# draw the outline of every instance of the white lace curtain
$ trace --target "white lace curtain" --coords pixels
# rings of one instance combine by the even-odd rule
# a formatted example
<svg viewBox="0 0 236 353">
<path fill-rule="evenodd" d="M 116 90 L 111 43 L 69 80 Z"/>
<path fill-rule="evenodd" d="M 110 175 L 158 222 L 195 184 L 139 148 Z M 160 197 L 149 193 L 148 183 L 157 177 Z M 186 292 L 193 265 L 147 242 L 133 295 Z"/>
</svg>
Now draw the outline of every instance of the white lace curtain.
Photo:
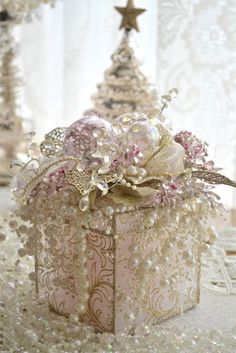
<svg viewBox="0 0 236 353">
<path fill-rule="evenodd" d="M 223 167 L 225 174 L 236 179 L 236 36 L 236 0 L 135 0 L 136 7 L 143 7 L 148 10 L 138 19 L 141 33 L 134 33 L 137 55 L 143 63 L 143 70 L 152 83 L 156 83 L 161 94 L 173 87 L 178 87 L 180 94 L 168 111 L 175 130 L 188 129 L 209 142 L 211 155 L 218 165 Z M 96 84 L 103 80 L 103 72 L 110 64 L 110 55 L 119 43 L 122 34 L 118 31 L 120 16 L 113 8 L 115 5 L 122 6 L 126 4 L 126 0 L 59 0 L 55 8 L 51 9 L 45 6 L 41 13 L 41 19 L 36 19 L 31 23 L 24 26 L 21 30 L 23 68 L 25 79 L 25 101 L 31 109 L 35 128 L 41 135 L 56 126 L 66 126 L 81 116 L 82 112 L 91 106 L 90 97 L 96 90 Z M 230 206 L 236 207 L 236 196 L 230 188 L 220 188 L 222 199 Z"/>
</svg>

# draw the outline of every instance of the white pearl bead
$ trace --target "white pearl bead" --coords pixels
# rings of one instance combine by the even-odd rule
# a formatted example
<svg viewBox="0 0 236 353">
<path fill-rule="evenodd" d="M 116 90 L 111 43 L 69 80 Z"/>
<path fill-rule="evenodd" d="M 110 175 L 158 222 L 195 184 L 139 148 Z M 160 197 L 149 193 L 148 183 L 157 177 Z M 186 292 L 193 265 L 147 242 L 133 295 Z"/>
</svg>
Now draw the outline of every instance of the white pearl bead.
<svg viewBox="0 0 236 353">
<path fill-rule="evenodd" d="M 153 264 L 151 260 L 148 259 L 144 261 L 143 264 L 142 264 L 145 269 L 150 269 L 151 268 Z"/>
<path fill-rule="evenodd" d="M 168 284 L 170 284 L 168 279 L 161 279 L 160 284 L 160 286 L 164 288 L 168 286 L 170 285 Z"/>
<path fill-rule="evenodd" d="M 135 313 L 131 313 L 129 314 L 127 319 L 130 321 L 134 321 L 136 318 L 134 314 Z"/>
<path fill-rule="evenodd" d="M 138 266 L 140 262 L 139 258 L 136 254 L 136 256 L 132 256 L 130 260 L 130 266 L 131 268 L 135 268 L 138 267 Z"/>
<path fill-rule="evenodd" d="M 125 211 L 126 213 L 126 208 L 127 207 L 123 206 L 120 208 L 120 212 L 124 213 Z"/>
<path fill-rule="evenodd" d="M 202 252 L 206 252 L 209 251 L 210 247 L 209 244 L 205 243 L 203 243 L 202 242 L 201 247 Z"/>
<path fill-rule="evenodd" d="M 154 211 L 152 211 L 150 215 L 150 217 L 154 219 L 155 221 L 157 218 L 157 213 Z"/>
<path fill-rule="evenodd" d="M 128 167 L 127 167 L 126 171 L 128 175 L 129 175 L 133 176 L 137 174 L 137 168 L 134 166 L 130 166 Z"/>
<path fill-rule="evenodd" d="M 138 246 L 136 244 L 132 244 L 129 248 L 130 252 L 137 252 L 138 250 Z"/>
<path fill-rule="evenodd" d="M 89 258 L 93 257 L 94 253 L 93 250 L 86 250 L 86 253 Z"/>
<path fill-rule="evenodd" d="M 155 222 L 155 219 L 154 219 L 150 217 L 147 219 L 147 225 L 150 227 L 154 226 Z"/>
<path fill-rule="evenodd" d="M 88 301 L 89 297 L 89 293 L 84 293 L 83 295 L 83 299 L 85 303 Z"/>
<path fill-rule="evenodd" d="M 108 206 L 105 210 L 105 214 L 108 215 L 108 216 L 113 214 L 114 213 L 114 209 L 110 206 Z"/>
<path fill-rule="evenodd" d="M 193 256 L 192 252 L 188 250 L 187 250 L 183 252 L 183 258 L 185 259 L 189 259 L 190 257 L 190 260 Z"/>
<path fill-rule="evenodd" d="M 185 246 L 185 245 L 183 241 L 179 241 L 177 244 L 177 246 L 179 249 L 183 249 Z"/>
<path fill-rule="evenodd" d="M 86 310 L 86 309 L 85 305 L 81 304 L 78 304 L 77 307 L 76 307 L 79 314 L 83 314 Z"/>
<path fill-rule="evenodd" d="M 133 268 L 137 268 L 139 264 L 139 259 L 137 258 L 133 258 L 130 263 L 130 267 Z"/>
<path fill-rule="evenodd" d="M 160 273 L 160 269 L 158 265 L 154 265 L 152 268 L 152 271 L 157 274 Z"/>
<path fill-rule="evenodd" d="M 81 244 L 80 247 L 80 252 L 83 253 L 86 251 L 87 245 L 85 244 Z"/>
<path fill-rule="evenodd" d="M 143 168 L 139 168 L 138 171 L 138 175 L 141 177 L 145 177 L 147 175 L 147 171 Z"/>
<path fill-rule="evenodd" d="M 145 296 L 146 292 L 146 290 L 142 287 L 141 287 L 137 289 L 137 292 L 138 296 L 142 297 Z"/>
<path fill-rule="evenodd" d="M 87 275 L 87 269 L 86 268 L 82 268 L 80 271 L 79 275 L 83 276 L 83 277 Z M 85 260 L 86 262 L 86 259 Z"/>
<path fill-rule="evenodd" d="M 80 283 L 80 287 L 82 287 L 84 289 L 88 289 L 90 285 L 88 281 L 85 281 Z"/>
<path fill-rule="evenodd" d="M 218 234 L 213 226 L 210 226 L 209 228 L 208 226 L 207 233 L 211 242 L 214 242 L 217 238 L 218 240 Z"/>
<path fill-rule="evenodd" d="M 167 264 L 170 260 L 171 259 L 167 256 L 166 255 L 163 259 L 163 263 Z"/>
</svg>

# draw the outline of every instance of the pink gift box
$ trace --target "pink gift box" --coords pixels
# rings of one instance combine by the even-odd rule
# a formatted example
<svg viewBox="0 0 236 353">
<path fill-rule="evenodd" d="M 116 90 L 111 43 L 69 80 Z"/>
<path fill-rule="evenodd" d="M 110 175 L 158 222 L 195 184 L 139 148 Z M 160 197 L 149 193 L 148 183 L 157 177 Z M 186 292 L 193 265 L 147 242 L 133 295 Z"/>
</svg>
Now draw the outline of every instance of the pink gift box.
<svg viewBox="0 0 236 353">
<path fill-rule="evenodd" d="M 132 333 L 135 327 L 143 322 L 149 325 L 158 323 L 193 307 L 199 302 L 200 288 L 200 235 L 190 212 L 179 220 L 174 210 L 166 214 L 165 207 L 156 207 L 158 217 L 153 226 L 146 226 L 146 220 L 154 209 L 147 208 L 126 212 L 115 213 L 113 217 L 112 235 L 106 235 L 103 229 L 90 229 L 86 238 L 89 255 L 86 262 L 86 269 L 89 282 L 89 298 L 87 302 L 86 312 L 81 319 L 95 327 L 96 331 L 117 333 L 123 331 Z M 79 286 L 78 269 L 73 268 L 73 260 L 78 256 L 75 244 L 78 235 L 75 230 L 65 225 L 64 237 L 59 237 L 53 247 L 54 254 L 50 253 L 48 245 L 50 238 L 47 234 L 47 224 L 40 227 L 42 237 L 36 258 L 36 286 L 39 297 L 47 300 L 51 309 L 60 314 L 67 315 L 74 312 L 81 294 Z M 163 222 L 176 222 L 176 228 L 171 227 L 169 232 L 161 231 Z"/>
</svg>

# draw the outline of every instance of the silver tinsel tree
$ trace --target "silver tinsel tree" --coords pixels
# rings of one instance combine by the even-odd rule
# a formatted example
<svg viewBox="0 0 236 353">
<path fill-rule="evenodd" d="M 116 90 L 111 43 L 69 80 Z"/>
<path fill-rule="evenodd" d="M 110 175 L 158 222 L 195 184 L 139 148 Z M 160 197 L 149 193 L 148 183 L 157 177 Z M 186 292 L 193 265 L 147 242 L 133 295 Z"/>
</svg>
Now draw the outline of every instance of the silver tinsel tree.
<svg viewBox="0 0 236 353">
<path fill-rule="evenodd" d="M 105 78 L 104 82 L 98 85 L 98 91 L 92 98 L 94 105 L 92 109 L 86 112 L 95 112 L 101 115 L 108 120 L 112 120 L 122 114 L 129 112 L 141 112 L 149 114 L 158 109 L 158 96 L 154 86 L 149 83 L 148 80 L 141 71 L 140 66 L 130 42 L 130 34 L 132 29 L 139 30 L 137 24 L 136 19 L 138 15 L 145 11 L 144 9 L 140 9 L 134 8 L 132 0 L 129 0 L 125 8 L 120 7 L 116 7 L 116 9 L 122 16 L 122 22 L 120 28 L 124 28 L 124 33 L 120 44 L 115 52 L 111 55 L 112 65 L 105 73 Z"/>
<path fill-rule="evenodd" d="M 22 82 L 20 75 L 20 70 L 15 61 L 17 57 L 18 48 L 13 33 L 13 29 L 15 25 L 31 19 L 32 13 L 34 13 L 41 4 L 46 3 L 54 4 L 55 0 L 1 0 L 0 3 L 0 185 L 5 185 L 9 183 L 11 177 L 9 171 L 11 162 L 16 158 L 19 151 L 23 152 L 23 147 L 25 144 L 25 135 L 23 131 L 23 122 L 24 118 L 22 106 L 20 99 L 20 93 Z"/>
<path fill-rule="evenodd" d="M 19 70 L 15 62 L 17 50 L 17 46 L 12 33 L 13 24 L 8 12 L 0 12 L 0 41 L 1 45 L 0 52 L 0 184 L 7 184 L 10 178 L 9 169 L 10 164 L 16 155 L 24 139 L 22 124 L 22 115 L 20 109 L 20 103 L 18 99 L 18 95 L 21 84 L 21 80 L 19 74 Z"/>
</svg>

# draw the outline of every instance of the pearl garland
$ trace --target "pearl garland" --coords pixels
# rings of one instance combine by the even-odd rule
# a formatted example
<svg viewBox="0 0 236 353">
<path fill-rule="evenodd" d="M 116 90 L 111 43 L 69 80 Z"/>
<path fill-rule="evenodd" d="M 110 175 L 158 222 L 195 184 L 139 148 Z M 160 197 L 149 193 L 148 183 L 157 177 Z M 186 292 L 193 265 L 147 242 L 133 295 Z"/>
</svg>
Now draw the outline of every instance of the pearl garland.
<svg viewBox="0 0 236 353">
<path fill-rule="evenodd" d="M 137 219 L 137 227 L 139 236 L 142 241 L 135 239 L 137 243 L 132 252 L 127 265 L 132 269 L 137 281 L 131 285 L 132 292 L 137 290 L 139 295 L 133 304 L 131 296 L 126 296 L 125 301 L 128 305 L 124 313 L 127 323 L 126 332 L 135 332 L 138 336 L 146 329 L 142 326 L 142 332 L 135 328 L 137 316 L 142 312 L 142 305 L 150 290 L 149 284 L 153 281 L 154 274 L 158 274 L 158 286 L 173 291 L 175 285 L 183 276 L 177 270 L 168 276 L 168 270 L 171 260 L 174 244 L 178 246 L 178 254 L 181 258 L 181 262 L 186 278 L 190 276 L 190 268 L 194 265 L 193 254 L 185 249 L 189 236 L 186 231 L 191 232 L 191 237 L 196 236 L 198 247 L 199 243 L 199 235 L 205 232 L 204 219 L 213 212 L 217 212 L 218 204 L 213 193 L 208 199 L 207 190 L 187 173 L 182 180 L 164 179 L 160 186 L 160 179 L 147 177 L 148 172 L 143 163 L 133 161 L 131 166 L 128 156 L 137 155 L 142 157 L 134 145 L 132 150 L 128 147 L 125 155 L 116 155 L 116 159 L 108 159 L 109 151 L 103 149 L 95 153 L 91 162 L 91 167 L 98 157 L 104 161 L 105 170 L 110 163 L 113 168 L 122 156 L 123 162 L 113 175 L 114 181 L 110 175 L 103 177 L 104 170 L 92 170 L 91 175 L 80 169 L 80 164 L 76 164 L 76 168 L 71 172 L 69 165 L 56 169 L 42 179 L 37 179 L 37 184 L 29 193 L 28 203 L 17 211 L 21 219 L 29 222 L 25 229 L 19 224 L 14 227 L 22 241 L 23 246 L 17 254 L 21 257 L 26 255 L 45 256 L 50 258 L 49 267 L 42 259 L 42 267 L 52 268 L 52 274 L 58 273 L 58 277 L 54 278 L 51 288 L 47 287 L 48 300 L 50 305 L 58 312 L 67 314 L 71 309 L 67 311 L 60 310 L 59 305 L 54 298 L 54 286 L 60 291 L 67 290 L 66 294 L 78 300 L 75 313 L 71 315 L 70 321 L 77 322 L 77 328 L 79 318 L 83 318 L 88 309 L 91 290 L 87 275 L 87 268 L 86 263 L 91 255 L 91 251 L 88 246 L 90 233 L 95 230 L 115 239 L 120 236 L 115 233 L 114 220 L 123 218 L 123 214 L 146 208 L 141 221 Z M 110 188 L 118 186 L 129 194 L 136 194 L 126 189 L 138 190 L 141 196 L 144 186 L 151 190 L 147 201 L 144 196 L 130 207 L 128 198 L 114 192 L 103 198 L 108 193 Z M 158 248 L 149 250 L 144 244 L 150 244 L 157 236 L 157 232 L 151 231 L 155 228 L 162 239 Z M 70 159 L 71 149 L 74 145 L 68 142 L 66 153 Z M 34 280 L 41 286 L 40 281 L 37 277 L 39 271 L 29 277 Z M 95 132 L 94 139 L 97 144 L 103 146 L 100 139 Z M 208 230 L 208 237 L 213 240 L 214 232 Z M 149 186 L 157 182 L 158 189 L 153 189 Z M 65 248 L 69 247 L 69 253 L 64 256 Z M 72 129 L 73 134 L 77 140 L 76 130 Z M 115 256 L 107 252 L 104 256 Z M 69 246 L 68 234 L 72 241 Z M 116 294 L 122 296 L 124 292 Z M 60 275 L 62 271 L 66 276 Z M 149 238 L 144 238 L 147 233 Z M 77 192 L 74 186 L 81 192 Z M 93 191 L 97 192 L 94 197 Z M 58 162 L 63 161 L 59 158 Z"/>
<path fill-rule="evenodd" d="M 34 273 L 30 271 L 33 265 L 30 257 L 19 258 L 15 249 L 20 246 L 20 241 L 11 233 L 9 228 L 16 229 L 18 223 L 21 234 L 30 234 L 28 227 L 20 223 L 16 217 L 11 216 L 9 220 L 5 219 L 1 226 L 2 241 L 1 250 L 3 256 L 0 257 L 1 274 L 0 289 L 1 294 L 0 311 L 3 338 L 0 347 L 2 351 L 13 351 L 23 353 L 38 353 L 49 352 L 53 353 L 64 352 L 72 353 L 76 352 L 85 353 L 109 353 L 113 352 L 132 353 L 174 353 L 179 352 L 204 353 L 208 352 L 217 353 L 234 353 L 236 349 L 236 326 L 231 331 L 225 332 L 215 329 L 208 331 L 199 329 L 195 330 L 184 327 L 177 327 L 173 326 L 169 329 L 160 326 L 150 327 L 142 325 L 136 329 L 133 336 L 122 334 L 115 335 L 109 334 L 96 334 L 91 327 L 81 323 L 76 313 L 67 318 L 59 316 L 49 310 L 46 303 L 39 303 L 35 296 L 30 280 L 34 279 Z M 143 262 L 137 254 L 138 248 L 136 244 L 131 244 L 134 255 L 132 261 L 136 268 Z M 111 217 L 114 213 L 114 209 L 110 206 L 96 212 L 96 217 L 102 216 L 103 212 Z M 154 265 L 151 257 L 142 264 L 149 270 L 158 272 L 159 268 Z M 86 224 L 83 222 L 76 225 L 84 229 L 82 239 L 86 237 Z M 83 312 L 86 294 L 84 300 L 79 303 L 78 311 Z M 168 281 L 163 279 L 163 286 L 171 284 L 177 278 L 173 278 Z M 133 323 L 135 312 L 129 312 L 129 321 Z M 87 288 L 88 284 L 83 276 L 82 287 Z M 145 289 L 140 287 L 139 296 L 145 295 Z M 82 240 L 81 247 L 81 253 L 86 249 Z M 213 229 L 208 229 L 208 235 L 212 233 Z M 68 214 L 74 213 L 69 209 Z M 156 213 L 152 213 L 155 218 Z M 186 253 L 186 257 L 191 254 Z"/>
<path fill-rule="evenodd" d="M 236 325 L 231 331 L 225 332 L 215 329 L 209 331 L 198 329 L 193 330 L 186 327 L 176 327 L 164 328 L 160 326 L 150 327 L 143 325 L 136 329 L 133 336 L 122 334 L 115 335 L 95 333 L 92 328 L 84 324 L 80 323 L 77 315 L 72 315 L 68 318 L 62 317 L 50 311 L 45 303 L 39 304 L 34 295 L 34 291 L 27 277 L 27 273 L 32 265 L 30 258 L 25 258 L 15 264 L 17 258 L 14 250 L 17 240 L 11 235 L 3 245 L 4 256 L 0 258 L 1 274 L 0 290 L 1 294 L 0 310 L 2 329 L 2 339 L 0 343 L 1 352 L 8 351 L 23 353 L 73 353 L 77 352 L 84 353 L 112 353 L 116 352 L 129 353 L 174 353 L 179 352 L 204 353 L 208 352 L 217 353 L 234 353 L 236 349 Z M 134 313 L 129 313 L 129 322 L 134 321 Z M 14 255 L 9 258 L 9 252 Z"/>
<path fill-rule="evenodd" d="M 11 222 L 12 228 L 14 228 L 21 240 L 23 245 L 17 254 L 21 257 L 27 255 L 39 255 L 44 246 L 45 240 L 48 245 L 46 252 L 54 261 L 58 261 L 57 253 L 54 250 L 55 244 L 72 231 L 76 234 L 76 242 L 73 246 L 73 251 L 74 255 L 69 255 L 69 263 L 65 265 L 72 268 L 69 272 L 76 273 L 79 295 L 76 309 L 78 318 L 86 312 L 89 295 L 89 290 L 90 284 L 87 277 L 86 262 L 88 259 L 90 249 L 87 249 L 87 243 L 86 238 L 90 230 L 97 230 L 117 239 L 118 235 L 114 233 L 113 223 L 115 215 L 131 212 L 135 212 L 137 206 L 132 206 L 116 205 L 105 202 L 105 207 L 101 204 L 99 209 L 94 212 L 89 211 L 81 211 L 78 206 L 81 199 L 72 186 L 65 185 L 54 193 L 53 184 L 47 183 L 43 194 L 38 194 L 38 198 L 32 199 L 31 203 L 17 211 L 20 217 L 24 222 L 29 221 L 31 225 Z M 185 229 L 184 222 L 181 226 L 181 217 L 186 220 L 185 213 L 189 214 L 189 204 L 193 205 L 193 200 L 189 200 L 183 208 L 155 207 L 150 208 L 146 215 L 142 220 L 140 227 L 144 230 L 143 234 L 146 233 L 145 229 L 151 229 L 155 227 L 158 221 L 158 228 L 165 240 L 157 253 L 150 253 L 144 257 L 145 249 L 137 243 L 132 245 L 131 257 L 128 264 L 135 273 L 139 279 L 140 287 L 140 299 L 145 298 L 146 292 L 145 287 L 152 281 L 154 273 L 159 274 L 160 280 L 160 287 L 165 288 L 169 286 L 173 286 L 178 279 L 177 275 L 170 278 L 166 278 L 165 272 L 159 268 L 167 265 L 171 262 L 171 252 L 173 248 L 173 240 L 177 244 L 185 262 L 187 267 L 193 266 L 192 258 L 192 254 L 185 251 L 185 242 L 175 232 L 176 227 L 181 227 L 183 234 Z M 199 224 L 198 215 L 208 213 L 207 206 L 204 202 L 201 204 L 197 203 L 199 210 L 192 214 L 191 219 L 193 223 L 196 217 L 198 232 L 203 233 L 201 222 Z M 64 279 L 59 277 L 55 281 L 54 285 L 65 288 L 69 284 L 63 283 Z M 45 193 L 50 195 L 50 199 L 45 198 Z M 39 224 L 43 225 L 43 232 L 39 228 Z M 31 274 L 31 279 L 35 280 L 35 275 Z M 135 310 L 139 310 L 137 302 Z M 149 236 L 151 241 L 152 236 L 152 232 Z M 173 223 L 175 218 L 177 223 Z M 209 234 L 210 230 L 206 233 Z"/>
</svg>

